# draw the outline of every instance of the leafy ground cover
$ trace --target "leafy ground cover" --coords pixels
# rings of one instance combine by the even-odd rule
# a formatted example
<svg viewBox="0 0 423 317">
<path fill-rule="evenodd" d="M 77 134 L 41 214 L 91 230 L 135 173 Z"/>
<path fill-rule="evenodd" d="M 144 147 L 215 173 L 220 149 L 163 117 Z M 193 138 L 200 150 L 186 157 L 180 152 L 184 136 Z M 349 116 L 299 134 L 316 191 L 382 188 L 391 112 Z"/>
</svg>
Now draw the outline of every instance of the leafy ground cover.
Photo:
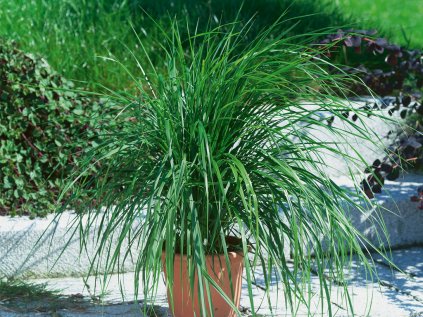
<svg viewBox="0 0 423 317">
<path fill-rule="evenodd" d="M 52 69 L 46 61 L 33 55 L 19 50 L 15 43 L 0 40 L 0 190 L 0 214 L 41 216 L 53 210 L 57 196 L 62 187 L 62 181 L 68 177 L 77 163 L 77 158 L 87 149 L 94 146 L 99 134 L 97 117 L 103 110 L 104 104 L 75 91 L 74 85 Z"/>
</svg>

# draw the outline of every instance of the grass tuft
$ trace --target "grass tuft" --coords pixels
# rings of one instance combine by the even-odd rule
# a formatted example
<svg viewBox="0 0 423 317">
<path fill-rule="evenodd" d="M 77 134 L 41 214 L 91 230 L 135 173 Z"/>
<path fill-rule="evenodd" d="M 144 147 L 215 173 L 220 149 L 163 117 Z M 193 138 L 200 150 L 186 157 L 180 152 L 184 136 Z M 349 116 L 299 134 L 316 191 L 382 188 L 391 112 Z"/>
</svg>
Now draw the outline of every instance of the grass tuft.
<svg viewBox="0 0 423 317">
<path fill-rule="evenodd" d="M 95 273 L 99 271 L 101 258 L 106 258 L 105 281 L 111 271 L 122 271 L 125 258 L 136 256 L 135 288 L 147 302 L 154 302 L 162 268 L 161 255 L 165 249 L 168 287 L 172 297 L 173 263 L 175 252 L 186 254 L 188 258 L 191 288 L 195 284 L 194 273 L 198 276 L 198 293 L 204 317 L 212 309 L 204 303 L 212 286 L 222 293 L 205 268 L 205 255 L 223 253 L 229 262 L 226 237 L 235 235 L 241 239 L 244 253 L 251 247 L 254 253 L 244 259 L 251 309 L 255 311 L 253 295 L 257 266 L 263 273 L 263 285 L 269 305 L 273 308 L 270 295 L 271 286 L 275 279 L 283 284 L 284 292 L 277 297 L 295 314 L 299 304 L 309 305 L 312 294 L 303 290 L 311 288 L 310 270 L 315 270 L 319 278 L 319 294 L 322 299 L 322 313 L 332 314 L 330 300 L 332 280 L 343 286 L 349 310 L 353 309 L 344 270 L 351 262 L 353 252 L 371 274 L 372 268 L 364 245 L 376 248 L 350 223 L 346 209 L 353 208 L 364 214 L 369 203 L 357 184 L 356 191 L 351 191 L 337 185 L 326 173 L 327 168 L 323 153 L 339 155 L 349 161 L 352 179 L 355 163 L 362 163 L 362 158 L 356 161 L 343 151 L 342 145 L 313 137 L 313 129 L 320 129 L 343 140 L 352 134 L 366 142 L 377 143 L 378 136 L 357 123 L 368 114 L 336 96 L 352 79 L 342 75 L 332 75 L 325 71 L 327 65 L 309 45 L 319 34 L 306 34 L 301 37 L 289 36 L 291 29 L 272 37 L 283 23 L 279 22 L 257 34 L 246 46 L 244 40 L 253 30 L 251 23 L 236 22 L 187 37 L 179 28 L 179 21 L 174 21 L 170 30 L 160 26 L 165 67 L 160 72 L 151 61 L 151 72 L 138 79 L 124 63 L 116 61 L 134 80 L 133 84 L 138 90 L 135 94 L 111 91 L 107 97 L 123 107 L 115 119 L 120 121 L 119 129 L 109 129 L 100 144 L 83 158 L 81 166 L 62 194 L 71 193 L 71 201 L 89 190 L 90 200 L 98 203 L 85 205 L 87 213 L 76 215 L 71 231 L 80 237 L 82 247 L 91 241 L 94 229 L 97 251 L 94 255 L 91 270 Z M 86 175 L 85 171 L 98 162 L 101 168 L 94 177 Z M 148 55 L 140 57 L 134 53 L 134 57 L 141 67 L 151 60 Z M 342 124 L 340 129 L 328 125 L 326 118 L 332 116 Z M 293 264 L 287 264 L 285 251 L 288 244 L 292 248 Z M 354 122 L 342 115 L 346 111 L 355 112 L 359 120 Z M 67 209 L 66 205 L 59 210 L 58 217 Z"/>
<path fill-rule="evenodd" d="M 56 290 L 52 290 L 48 289 L 47 284 L 41 284 L 28 282 L 20 280 L 2 280 L 0 283 L 0 301 L 5 302 L 19 299 L 20 300 L 33 300 L 50 298 L 52 299 L 60 297 L 60 291 Z"/>
</svg>

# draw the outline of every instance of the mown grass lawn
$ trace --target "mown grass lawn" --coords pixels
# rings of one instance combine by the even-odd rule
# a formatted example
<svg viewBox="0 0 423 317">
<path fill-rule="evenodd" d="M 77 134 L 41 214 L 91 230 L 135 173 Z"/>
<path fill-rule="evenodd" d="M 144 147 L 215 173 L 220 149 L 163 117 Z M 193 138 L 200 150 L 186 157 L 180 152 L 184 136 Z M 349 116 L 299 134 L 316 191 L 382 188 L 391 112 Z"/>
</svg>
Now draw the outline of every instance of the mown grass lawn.
<svg viewBox="0 0 423 317">
<path fill-rule="evenodd" d="M 330 1 L 300 0 L 262 0 L 258 1 L 230 0 L 167 0 L 130 0 L 126 1 L 116 0 L 69 0 L 65 1 L 49 0 L 0 0 L 0 36 L 17 41 L 23 50 L 43 56 L 56 70 L 69 79 L 83 81 L 82 85 L 88 86 L 93 90 L 99 84 L 115 89 L 126 89 L 134 85 L 134 81 L 123 69 L 121 63 L 137 77 L 142 77 L 134 57 L 142 60 L 143 67 L 148 67 L 149 62 L 144 59 L 146 49 L 156 69 L 161 69 L 162 57 L 159 53 L 163 37 L 159 28 L 169 29 L 169 18 L 175 16 L 182 29 L 189 23 L 191 32 L 197 27 L 204 30 L 208 23 L 214 28 L 219 24 L 231 23 L 236 19 L 244 23 L 254 16 L 256 30 L 250 31 L 251 36 L 261 29 L 271 25 L 283 14 L 285 20 L 292 19 L 285 24 L 287 28 L 295 25 L 291 33 L 301 34 L 347 23 L 341 12 L 334 12 Z M 113 62 L 103 57 L 116 59 L 119 63 Z M 241 6 L 243 11 L 238 15 Z M 140 40 L 144 48 L 140 48 Z"/>
<path fill-rule="evenodd" d="M 404 34 L 410 39 L 410 48 L 423 48 L 423 0 L 338 0 L 334 0 L 339 9 L 347 14 L 350 14 L 359 21 L 363 21 L 364 27 L 379 28 L 386 30 L 392 42 L 399 43 L 404 45 L 408 44 Z"/>
</svg>

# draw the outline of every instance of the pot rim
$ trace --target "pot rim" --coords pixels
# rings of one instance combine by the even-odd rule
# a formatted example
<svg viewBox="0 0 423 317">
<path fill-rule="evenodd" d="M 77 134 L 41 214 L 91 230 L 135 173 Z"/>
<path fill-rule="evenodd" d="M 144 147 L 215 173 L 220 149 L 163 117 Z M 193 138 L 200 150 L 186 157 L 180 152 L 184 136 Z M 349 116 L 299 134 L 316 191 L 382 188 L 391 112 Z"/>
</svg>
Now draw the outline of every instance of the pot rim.
<svg viewBox="0 0 423 317">
<path fill-rule="evenodd" d="M 229 251 L 227 252 L 229 257 L 235 258 L 238 256 L 244 257 L 244 253 L 241 249 L 240 251 Z M 218 253 L 214 254 L 206 254 L 205 256 L 206 258 L 213 257 L 223 257 L 226 255 L 223 253 Z M 186 258 L 187 256 L 187 254 L 174 253 L 174 257 L 181 257 Z M 165 255 L 167 251 L 163 250 L 161 255 Z"/>
<path fill-rule="evenodd" d="M 228 246 L 242 246 L 242 239 L 234 236 L 227 236 L 226 239 Z M 244 252 L 241 248 L 240 250 L 235 250 L 227 251 L 228 255 L 234 257 L 237 255 L 244 257 Z M 222 256 L 226 255 L 223 253 L 210 253 L 204 255 L 207 257 Z M 249 244 L 247 244 L 247 254 L 252 251 L 252 246 Z M 177 252 L 174 248 L 174 256 L 176 257 L 180 257 L 181 253 Z M 166 254 L 165 244 L 163 244 L 162 253 L 162 255 Z M 237 244 L 233 243 L 230 241 L 234 242 L 238 242 Z M 182 256 L 186 257 L 186 254 L 182 254 L 183 255 Z"/>
</svg>

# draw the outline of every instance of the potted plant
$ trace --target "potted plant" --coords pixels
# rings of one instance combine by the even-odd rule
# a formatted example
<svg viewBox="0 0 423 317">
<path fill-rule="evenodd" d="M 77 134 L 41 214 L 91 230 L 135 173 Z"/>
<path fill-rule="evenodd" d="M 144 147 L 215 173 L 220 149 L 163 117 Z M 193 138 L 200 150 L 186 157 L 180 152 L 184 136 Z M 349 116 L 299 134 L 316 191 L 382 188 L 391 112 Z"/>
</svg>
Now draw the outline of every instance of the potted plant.
<svg viewBox="0 0 423 317">
<path fill-rule="evenodd" d="M 240 314 L 238 308 L 242 273 L 249 291 L 251 310 L 255 310 L 252 290 L 255 286 L 256 269 L 260 269 L 263 278 L 262 285 L 269 296 L 273 275 L 284 284 L 284 299 L 294 314 L 297 303 L 308 303 L 308 298 L 301 285 L 310 282 L 310 269 L 317 271 L 322 294 L 330 304 L 329 287 L 331 276 L 343 282 L 342 268 L 350 259 L 351 251 L 364 263 L 369 263 L 361 248 L 364 238 L 350 223 L 345 213 L 345 206 L 352 205 L 362 210 L 355 198 L 363 196 L 358 188 L 355 194 L 335 184 L 325 173 L 325 163 L 319 154 L 324 151 L 350 158 L 335 144 L 316 139 L 305 130 L 317 128 L 342 136 L 352 132 L 367 141 L 372 139 L 371 133 L 342 115 L 347 111 L 361 113 L 334 95 L 333 90 L 340 91 L 349 79 L 326 72 L 313 49 L 289 38 L 282 31 L 276 38 L 272 28 L 264 31 L 252 43 L 243 43 L 245 28 L 237 33 L 235 24 L 183 39 L 175 26 L 170 33 L 163 32 L 166 63 L 165 71 L 151 73 L 136 81 L 139 91 L 135 94 L 114 92 L 110 97 L 123 106 L 116 118 L 119 128 L 110 129 L 101 143 L 84 158 L 83 168 L 65 190 L 64 195 L 72 192 L 70 202 L 82 193 L 92 195 L 85 212 L 75 215 L 83 245 L 88 241 L 90 230 L 97 226 L 97 250 L 94 261 L 106 256 L 106 273 L 120 268 L 124 259 L 136 248 L 136 287 L 141 289 L 146 301 L 154 301 L 162 270 L 165 276 L 170 308 L 175 317 L 190 316 L 232 316 Z M 350 130 L 332 127 L 319 113 L 326 113 L 349 126 Z M 85 176 L 84 170 L 97 168 L 97 177 Z M 292 263 L 286 261 L 288 245 L 291 249 Z M 303 38 L 313 42 L 312 34 Z"/>
</svg>

